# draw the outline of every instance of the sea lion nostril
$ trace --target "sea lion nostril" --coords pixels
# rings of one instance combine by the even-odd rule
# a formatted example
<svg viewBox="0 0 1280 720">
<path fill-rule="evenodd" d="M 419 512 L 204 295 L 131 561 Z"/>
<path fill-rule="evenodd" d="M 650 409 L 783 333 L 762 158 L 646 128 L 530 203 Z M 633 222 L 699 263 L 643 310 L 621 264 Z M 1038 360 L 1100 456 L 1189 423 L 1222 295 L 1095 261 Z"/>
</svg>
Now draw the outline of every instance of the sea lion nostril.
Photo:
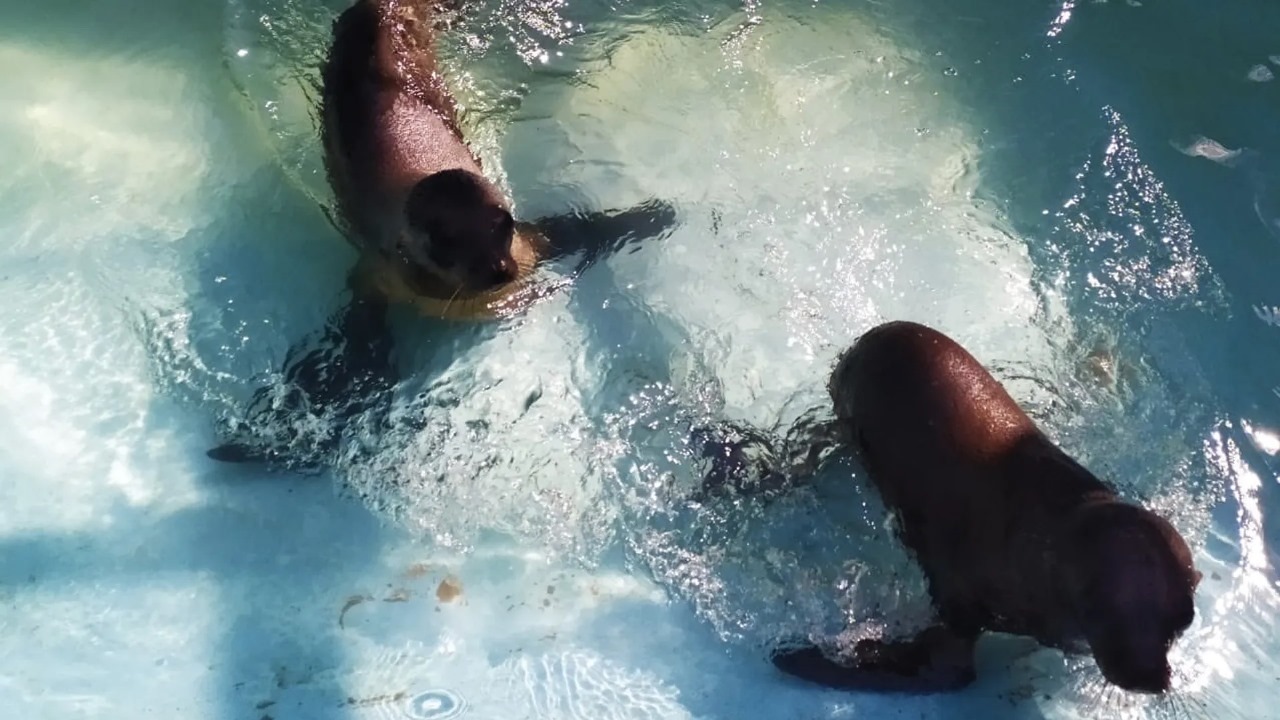
<svg viewBox="0 0 1280 720">
<path fill-rule="evenodd" d="M 491 287 L 495 287 L 512 282 L 516 276 L 514 263 L 506 260 L 500 260 L 475 268 L 474 275 L 476 280 Z"/>
<path fill-rule="evenodd" d="M 498 261 L 495 270 L 495 275 L 499 282 L 509 282 L 515 279 L 517 274 L 515 263 L 507 257 Z"/>
</svg>

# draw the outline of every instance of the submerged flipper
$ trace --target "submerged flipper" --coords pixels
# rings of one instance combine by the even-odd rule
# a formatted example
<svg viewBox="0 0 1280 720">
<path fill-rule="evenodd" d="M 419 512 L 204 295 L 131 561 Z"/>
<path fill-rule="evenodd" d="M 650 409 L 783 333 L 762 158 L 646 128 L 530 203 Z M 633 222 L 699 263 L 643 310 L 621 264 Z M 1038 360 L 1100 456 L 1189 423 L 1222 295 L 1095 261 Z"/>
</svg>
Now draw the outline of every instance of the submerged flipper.
<svg viewBox="0 0 1280 720">
<path fill-rule="evenodd" d="M 695 494 L 694 500 L 703 501 L 710 497 L 730 494 L 770 496 L 782 492 L 789 483 L 779 456 L 781 440 L 749 427 L 727 421 L 711 425 L 696 427 L 691 434 L 692 445 L 703 460 L 709 460 L 709 468 L 703 479 L 700 491 Z"/>
<path fill-rule="evenodd" d="M 828 658 L 817 646 L 809 645 L 774 652 L 770 658 L 773 665 L 785 673 L 832 689 L 893 693 L 922 694 L 954 691 L 966 687 L 976 679 L 974 652 L 976 637 L 956 634 L 944 625 L 934 625 L 910 639 L 894 641 L 863 639 L 856 644 L 846 664 Z"/>
<path fill-rule="evenodd" d="M 838 429 L 832 420 L 817 418 L 815 413 L 806 413 L 782 437 L 741 424 L 726 421 L 694 428 L 691 443 L 710 464 L 696 499 L 725 494 L 758 495 L 770 498 L 799 485 L 818 471 L 826 459 L 840 444 Z"/>
<path fill-rule="evenodd" d="M 284 386 L 258 388 L 247 412 L 246 429 L 237 438 L 206 452 L 211 459 L 223 462 L 262 462 L 294 468 L 322 467 L 339 447 L 352 421 L 372 411 L 373 419 L 385 415 L 390 406 L 391 394 L 398 379 L 391 356 L 392 344 L 386 321 L 386 303 L 380 298 L 357 293 L 352 302 L 336 313 L 318 347 L 303 354 L 299 346 L 292 347 L 286 358 Z"/>
<path fill-rule="evenodd" d="M 544 261 L 578 255 L 577 269 L 580 271 L 609 255 L 667 232 L 676 224 L 677 214 L 673 206 L 666 202 L 654 199 L 626 210 L 568 214 L 546 217 L 532 223 L 546 238 L 548 246 L 543 257 Z"/>
</svg>

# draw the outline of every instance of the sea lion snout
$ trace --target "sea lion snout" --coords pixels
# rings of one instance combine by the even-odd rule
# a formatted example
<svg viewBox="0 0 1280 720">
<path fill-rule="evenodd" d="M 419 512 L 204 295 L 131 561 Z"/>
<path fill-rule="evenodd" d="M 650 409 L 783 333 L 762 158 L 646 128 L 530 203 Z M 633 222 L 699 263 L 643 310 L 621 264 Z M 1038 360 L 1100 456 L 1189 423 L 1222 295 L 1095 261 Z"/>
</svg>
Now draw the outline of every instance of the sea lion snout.
<svg viewBox="0 0 1280 720">
<path fill-rule="evenodd" d="M 476 274 L 481 278 L 487 276 L 488 287 L 498 287 L 513 281 L 517 275 L 517 268 L 515 260 L 509 254 L 505 257 L 501 257 L 491 263 L 489 268 Z"/>
<path fill-rule="evenodd" d="M 518 277 L 519 269 L 517 262 L 508 249 L 494 251 L 480 251 L 440 274 L 446 277 L 452 277 L 457 286 L 472 292 L 485 292 L 499 288 L 512 282 Z"/>
<path fill-rule="evenodd" d="M 1167 692 L 1171 686 L 1171 669 L 1166 657 L 1166 652 L 1162 647 L 1156 652 L 1149 651 L 1131 654 L 1127 653 L 1113 655 L 1096 647 L 1093 652 L 1095 659 L 1107 680 L 1111 683 L 1127 691 L 1157 694 Z"/>
<path fill-rule="evenodd" d="M 1091 615 L 1085 619 L 1086 633 L 1091 652 L 1100 670 L 1108 682 L 1128 691 L 1160 694 L 1170 690 L 1172 673 L 1168 658 L 1169 651 L 1193 618 L 1193 610 L 1187 614 L 1171 609 L 1181 605 L 1183 598 L 1171 594 L 1169 589 L 1147 586 L 1135 592 L 1147 595 L 1139 601 L 1130 600 L 1129 607 L 1117 607 L 1112 603 L 1101 603 L 1084 611 Z"/>
<path fill-rule="evenodd" d="M 1127 691 L 1160 694 L 1170 690 L 1172 673 L 1168 660 L 1168 651 L 1180 632 L 1161 620 L 1159 610 L 1143 612 L 1144 607 L 1129 607 L 1122 613 L 1114 608 L 1093 611 L 1098 614 L 1087 622 L 1090 650 L 1101 672 L 1108 682 Z"/>
<path fill-rule="evenodd" d="M 1108 681 L 1128 691 L 1163 693 L 1171 688 L 1171 671 L 1167 657 L 1171 647 L 1195 619 L 1194 595 L 1200 579 L 1186 543 L 1167 521 L 1144 508 L 1117 501 L 1089 505 L 1076 512 L 1076 523 L 1068 544 L 1058 549 L 1070 567 L 1067 579 L 1076 603 L 1076 609 L 1095 660 Z"/>
<path fill-rule="evenodd" d="M 477 222 L 454 233 L 454 245 L 445 253 L 454 256 L 457 277 L 460 285 L 472 291 L 485 291 L 508 284 L 516 279 L 519 273 L 519 267 L 513 255 L 514 222 L 509 212 L 499 207 L 491 207 L 476 213 Z"/>
</svg>

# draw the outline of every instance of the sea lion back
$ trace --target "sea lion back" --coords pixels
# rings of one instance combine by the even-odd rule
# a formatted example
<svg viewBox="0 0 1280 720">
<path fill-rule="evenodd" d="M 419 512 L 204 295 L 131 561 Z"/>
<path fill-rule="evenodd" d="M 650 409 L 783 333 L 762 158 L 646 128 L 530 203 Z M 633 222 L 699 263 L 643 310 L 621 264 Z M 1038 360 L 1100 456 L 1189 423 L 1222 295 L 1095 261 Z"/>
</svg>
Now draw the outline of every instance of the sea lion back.
<svg viewBox="0 0 1280 720">
<path fill-rule="evenodd" d="M 1036 432 L 1035 426 L 1008 393 L 970 353 L 945 334 L 919 324 L 899 321 L 883 324 L 864 334 L 840 360 L 829 385 L 838 416 L 867 432 L 900 440 L 909 447 L 908 437 L 938 434 L 938 450 L 960 459 L 979 448 L 984 455 L 1006 452 L 1017 440 Z"/>
<path fill-rule="evenodd" d="M 365 242 L 387 234 L 382 221 L 387 217 L 399 218 L 405 195 L 418 179 L 438 171 L 456 168 L 479 172 L 479 163 L 466 145 L 457 126 L 455 104 L 436 67 L 433 47 L 436 0 L 359 0 L 335 19 L 330 53 L 321 73 L 323 82 L 321 128 L 326 167 L 342 217 Z"/>
</svg>

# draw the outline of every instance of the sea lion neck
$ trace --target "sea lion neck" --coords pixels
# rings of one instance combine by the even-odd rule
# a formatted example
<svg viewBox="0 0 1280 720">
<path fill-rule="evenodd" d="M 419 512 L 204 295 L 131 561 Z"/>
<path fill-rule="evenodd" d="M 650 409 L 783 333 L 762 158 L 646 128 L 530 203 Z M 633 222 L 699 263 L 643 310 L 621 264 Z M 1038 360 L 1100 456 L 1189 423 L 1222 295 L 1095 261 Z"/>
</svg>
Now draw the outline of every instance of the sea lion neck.
<svg viewBox="0 0 1280 720">
<path fill-rule="evenodd" d="M 1008 513 L 1010 534 L 1019 538 L 1019 542 L 1008 546 L 1006 557 L 1009 564 L 1000 577 L 1017 576 L 1021 589 L 1016 594 L 1022 625 L 1011 629 L 1037 637 L 1044 643 L 1069 652 L 1087 652 L 1076 589 L 1083 567 L 1079 539 L 1081 512 L 1093 507 L 1117 502 L 1115 494 L 1089 471 L 1068 456 L 1038 431 L 1017 440 L 1001 460 L 1005 502 L 1017 511 Z"/>
<path fill-rule="evenodd" d="M 1087 609 L 1082 606 L 1082 584 L 1090 574 L 1091 557 L 1080 540 L 1081 526 L 1079 512 L 1094 507 L 1117 502 L 1100 495 L 1092 495 L 1083 499 L 1076 509 L 1059 516 L 1027 513 L 1018 525 L 1019 547 L 1010 549 L 1008 573 L 1017 577 L 1022 588 L 1019 592 L 1021 622 L 1012 624 L 1005 620 L 996 623 L 993 629 L 1031 635 L 1044 644 L 1072 654 L 1085 654 L 1090 650 L 1085 628 Z"/>
<path fill-rule="evenodd" d="M 1116 501 L 1116 495 L 1096 477 L 1037 431 L 1020 439 L 1006 454 L 1002 464 L 1008 502 L 1017 509 L 1015 524 L 1026 539 L 1029 554 L 1023 554 L 1022 561 L 1031 563 L 1024 571 L 1039 573 L 1059 564 L 1059 559 L 1072 543 L 1081 518 L 1081 512 L 1089 508 Z"/>
<path fill-rule="evenodd" d="M 507 304 L 528 294 L 523 292 L 531 283 L 546 241 L 530 226 L 518 224 L 513 238 L 511 251 L 517 267 L 516 279 L 504 285 L 481 291 L 463 290 L 450 280 L 419 267 L 406 264 L 402 259 L 382 253 L 370 253 L 362 259 L 363 266 L 359 272 L 369 287 L 376 288 L 392 302 L 412 304 L 425 314 L 435 317 L 487 317 L 494 314 L 493 307 Z"/>
<path fill-rule="evenodd" d="M 1083 505 L 1115 500 L 1115 493 L 1089 470 L 1067 454 L 1037 429 L 1022 436 L 1008 448 L 1002 461 L 1011 492 L 1030 502 L 1031 508 L 1053 517 L 1064 518 Z"/>
</svg>

